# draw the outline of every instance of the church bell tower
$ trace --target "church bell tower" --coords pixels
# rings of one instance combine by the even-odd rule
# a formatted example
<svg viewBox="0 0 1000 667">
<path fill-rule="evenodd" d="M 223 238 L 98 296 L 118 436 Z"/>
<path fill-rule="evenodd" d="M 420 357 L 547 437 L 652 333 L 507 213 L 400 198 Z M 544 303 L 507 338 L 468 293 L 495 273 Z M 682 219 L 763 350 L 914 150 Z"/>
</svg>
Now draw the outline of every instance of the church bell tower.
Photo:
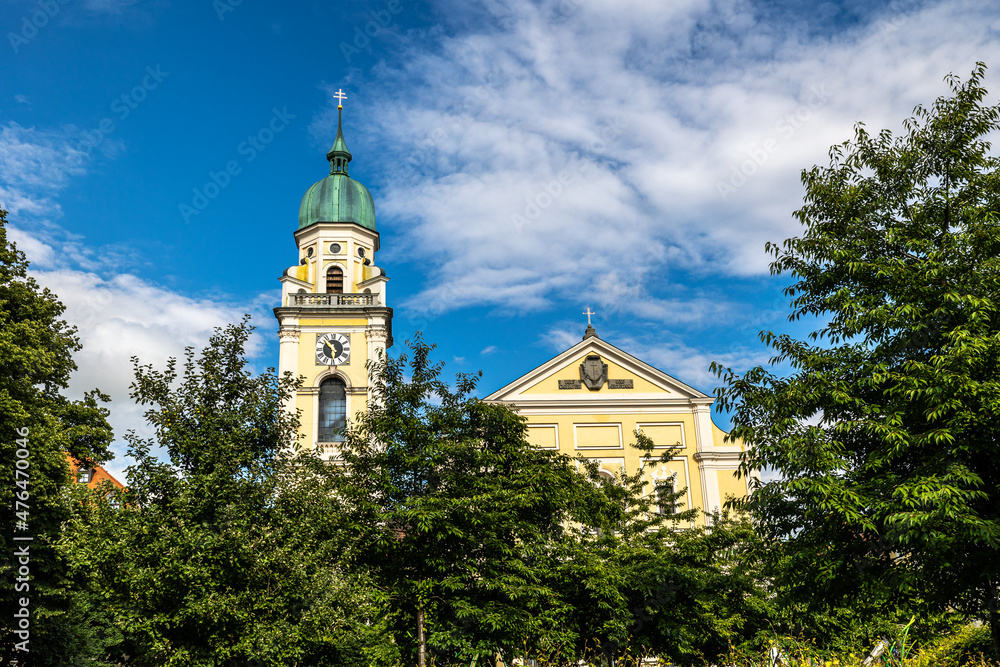
<svg viewBox="0 0 1000 667">
<path fill-rule="evenodd" d="M 365 409 L 371 397 L 366 366 L 367 360 L 379 358 L 392 344 L 391 322 L 393 310 L 387 306 L 387 277 L 374 263 L 379 244 L 373 198 L 366 187 L 349 176 L 349 164 L 353 159 L 342 134 L 342 107 L 339 103 L 337 135 L 327 156 L 331 173 L 308 189 L 300 203 L 298 228 L 295 234 L 300 263 L 287 269 L 282 276 L 282 302 L 274 311 L 279 323 L 279 373 L 290 372 L 305 379 L 287 408 L 300 411 L 301 427 L 299 446 L 315 450 L 326 458 L 336 455 L 350 417 Z M 339 90 L 336 96 L 342 102 L 345 97 Z"/>
</svg>

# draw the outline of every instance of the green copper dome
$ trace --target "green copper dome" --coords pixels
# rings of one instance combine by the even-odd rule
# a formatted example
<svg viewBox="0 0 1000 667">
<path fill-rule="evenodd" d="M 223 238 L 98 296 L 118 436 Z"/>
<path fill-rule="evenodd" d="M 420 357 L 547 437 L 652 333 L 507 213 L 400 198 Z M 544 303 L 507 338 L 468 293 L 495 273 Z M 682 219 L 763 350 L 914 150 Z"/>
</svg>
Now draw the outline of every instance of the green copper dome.
<svg viewBox="0 0 1000 667">
<path fill-rule="evenodd" d="M 373 199 L 366 187 L 345 174 L 332 174 L 310 187 L 301 201 L 299 215 L 299 230 L 303 229 L 319 222 L 353 222 L 376 232 L 375 213 Z"/>
<path fill-rule="evenodd" d="M 341 111 L 338 106 L 338 126 L 337 135 L 332 149 L 326 154 L 331 166 L 330 175 L 312 185 L 301 200 L 299 215 L 299 230 L 303 229 L 319 222 L 347 222 L 357 224 L 376 232 L 375 212 L 373 198 L 365 186 L 348 176 L 348 165 L 352 158 L 343 137 Z"/>
</svg>

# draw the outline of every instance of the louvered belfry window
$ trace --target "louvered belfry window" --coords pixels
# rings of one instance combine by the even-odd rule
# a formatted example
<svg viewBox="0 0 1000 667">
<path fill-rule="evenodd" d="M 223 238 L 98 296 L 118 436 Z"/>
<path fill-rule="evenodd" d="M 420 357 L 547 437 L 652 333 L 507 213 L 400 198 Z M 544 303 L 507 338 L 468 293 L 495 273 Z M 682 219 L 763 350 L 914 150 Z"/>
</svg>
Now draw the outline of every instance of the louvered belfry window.
<svg viewBox="0 0 1000 667">
<path fill-rule="evenodd" d="M 343 293 L 344 278 L 342 268 L 335 266 L 329 269 L 327 273 L 326 284 L 326 293 L 335 294 L 333 293 L 339 294 Z"/>
<path fill-rule="evenodd" d="M 320 386 L 318 442 L 322 443 L 339 442 L 345 440 L 343 431 L 346 425 L 346 389 L 344 384 L 340 379 L 330 378 L 323 381 Z"/>
</svg>

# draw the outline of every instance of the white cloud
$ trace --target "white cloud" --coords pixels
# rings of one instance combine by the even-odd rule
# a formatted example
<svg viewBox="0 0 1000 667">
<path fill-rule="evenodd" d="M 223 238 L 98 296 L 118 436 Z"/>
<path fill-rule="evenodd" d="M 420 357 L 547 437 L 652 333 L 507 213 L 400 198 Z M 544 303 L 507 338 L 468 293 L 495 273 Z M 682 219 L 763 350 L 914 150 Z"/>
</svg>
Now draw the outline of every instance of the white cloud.
<svg viewBox="0 0 1000 667">
<path fill-rule="evenodd" d="M 31 272 L 41 285 L 52 290 L 66 307 L 64 318 L 78 329 L 83 349 L 73 356 L 78 368 L 70 381 L 69 396 L 76 398 L 97 387 L 112 397 L 110 421 L 115 430 L 117 458 L 106 466 L 119 480 L 124 480 L 123 470 L 130 462 L 123 457 L 126 447 L 121 438 L 129 428 L 146 437 L 150 434 L 141 413 L 146 409 L 134 404 L 129 397 L 129 386 L 133 378 L 132 356 L 138 357 L 141 363 L 163 368 L 169 357 L 183 358 L 185 347 L 203 348 L 215 328 L 239 321 L 246 310 L 246 306 L 183 296 L 131 275 L 121 274 L 104 279 L 93 273 L 67 269 Z M 263 351 L 266 343 L 258 331 L 248 345 L 248 356 L 252 358 Z M 255 320 L 261 322 L 266 315 L 258 311 Z"/>
<path fill-rule="evenodd" d="M 215 328 L 240 320 L 248 305 L 184 296 L 133 275 L 108 273 L 106 267 L 123 265 L 122 256 L 132 252 L 127 248 L 93 248 L 52 221 L 62 214 L 54 198 L 71 178 L 84 174 L 87 155 L 71 147 L 72 130 L 37 130 L 10 123 L 0 128 L 0 206 L 10 211 L 18 225 L 8 225 L 8 236 L 27 257 L 32 277 L 53 291 L 66 307 L 64 318 L 78 329 L 83 349 L 73 356 L 79 369 L 72 376 L 68 396 L 79 399 L 87 390 L 98 388 L 112 397 L 110 420 L 117 438 L 113 448 L 118 457 L 105 467 L 122 482 L 129 461 L 123 456 L 127 447 L 121 438 L 129 428 L 144 436 L 149 436 L 140 408 L 129 399 L 129 387 L 133 377 L 132 356 L 161 368 L 169 357 L 182 358 L 186 346 L 202 348 Z M 247 353 L 252 360 L 266 346 L 259 332 L 251 338 Z M 254 304 L 252 313 L 258 322 L 270 320 L 262 308 Z"/>
<path fill-rule="evenodd" d="M 38 130 L 24 127 L 14 122 L 9 122 L 0 128 L 0 206 L 13 215 L 26 214 L 41 216 L 59 217 L 61 213 L 59 206 L 51 198 L 52 194 L 65 187 L 70 178 L 84 174 L 88 155 L 71 144 L 72 128 L 52 130 Z"/>
<path fill-rule="evenodd" d="M 649 319 L 683 316 L 691 322 L 710 321 L 733 309 L 725 294 L 674 293 L 677 269 L 694 276 L 764 274 L 768 265 L 763 245 L 799 233 L 791 214 L 801 203 L 800 169 L 826 162 L 828 146 L 850 138 L 854 121 L 897 130 L 914 105 L 948 92 L 941 78 L 951 70 L 965 78 L 976 60 L 1000 62 L 991 6 L 962 0 L 892 8 L 856 28 L 814 36 L 789 24 L 756 17 L 749 3 L 693 1 L 683 3 L 499 0 L 486 5 L 491 19 L 468 18 L 478 10 L 455 8 L 464 25 L 487 26 L 444 32 L 437 52 L 413 41 L 397 69 L 380 68 L 382 88 L 368 90 L 380 115 L 370 138 L 397 167 L 386 175 L 379 203 L 380 218 L 397 224 L 405 238 L 384 251 L 428 266 L 426 289 L 405 306 L 442 312 L 473 305 L 501 305 L 523 311 L 546 309 L 556 300 L 592 294 L 595 302 Z M 335 115 L 327 110 L 312 128 L 329 139 Z"/>
<path fill-rule="evenodd" d="M 56 254 L 53 248 L 35 237 L 15 227 L 8 227 L 8 240 L 14 243 L 20 251 L 24 253 L 33 267 L 38 268 L 52 267 L 56 260 Z"/>
<path fill-rule="evenodd" d="M 496 345 L 489 345 L 480 351 L 480 355 L 487 355 L 492 354 L 496 352 L 498 348 Z"/>
</svg>

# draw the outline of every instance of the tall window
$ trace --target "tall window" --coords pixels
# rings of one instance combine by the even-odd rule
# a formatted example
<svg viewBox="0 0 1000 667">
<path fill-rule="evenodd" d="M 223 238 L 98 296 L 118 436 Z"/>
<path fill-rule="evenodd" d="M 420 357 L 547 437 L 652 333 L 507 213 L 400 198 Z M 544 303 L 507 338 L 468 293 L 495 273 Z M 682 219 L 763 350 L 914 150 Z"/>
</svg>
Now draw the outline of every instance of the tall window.
<svg viewBox="0 0 1000 667">
<path fill-rule="evenodd" d="M 676 509 L 675 501 L 673 497 L 676 492 L 674 483 L 671 479 L 670 481 L 658 481 L 655 486 L 656 492 L 656 501 L 658 513 L 662 515 L 671 515 L 675 513 Z"/>
<path fill-rule="evenodd" d="M 326 293 L 343 293 L 344 277 L 343 271 L 340 267 L 334 266 L 328 270 L 326 278 Z"/>
<path fill-rule="evenodd" d="M 322 443 L 341 442 L 345 439 L 343 431 L 346 425 L 346 389 L 344 384 L 340 379 L 329 378 L 321 382 L 319 400 L 319 418 L 318 441 Z"/>
</svg>

